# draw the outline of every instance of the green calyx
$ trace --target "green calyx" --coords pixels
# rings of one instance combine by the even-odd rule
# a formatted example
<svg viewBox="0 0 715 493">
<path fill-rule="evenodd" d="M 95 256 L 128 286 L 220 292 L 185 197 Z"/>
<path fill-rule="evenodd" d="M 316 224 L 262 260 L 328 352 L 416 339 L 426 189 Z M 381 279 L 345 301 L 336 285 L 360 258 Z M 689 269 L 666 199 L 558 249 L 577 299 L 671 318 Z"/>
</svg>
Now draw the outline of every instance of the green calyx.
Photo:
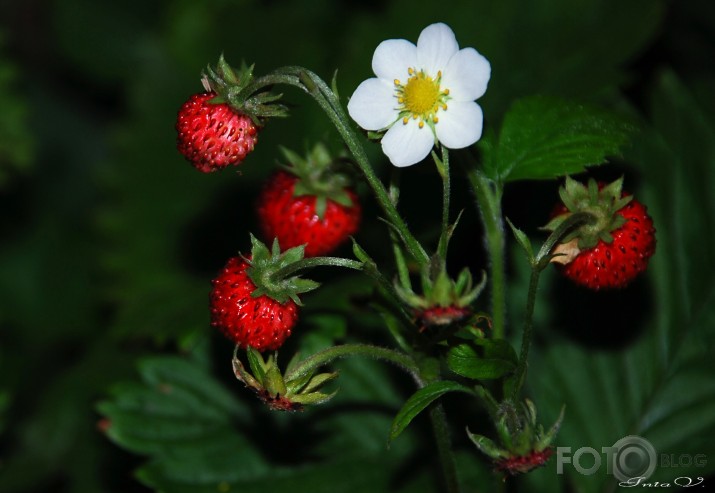
<svg viewBox="0 0 715 493">
<path fill-rule="evenodd" d="M 568 211 L 552 219 L 543 229 L 550 231 L 556 230 L 567 218 L 576 213 L 583 212 L 590 214 L 594 219 L 576 228 L 562 239 L 562 243 L 566 243 L 576 240 L 579 249 L 583 250 L 594 247 L 600 240 L 610 244 L 613 240 L 611 232 L 621 227 L 626 220 L 617 212 L 631 201 L 631 196 L 622 197 L 623 178 L 601 187 L 591 178 L 585 185 L 567 176 L 564 186 L 559 189 L 560 198 Z"/>
<path fill-rule="evenodd" d="M 298 178 L 294 188 L 294 196 L 316 196 L 315 206 L 317 214 L 322 221 L 327 207 L 327 201 L 330 200 L 346 207 L 352 207 L 353 201 L 346 189 L 350 186 L 350 180 L 347 175 L 339 171 L 339 165 L 346 160 L 343 156 L 334 157 L 323 143 L 318 143 L 307 153 L 305 158 L 290 150 L 281 147 L 281 151 L 286 161 L 282 168 Z"/>
<path fill-rule="evenodd" d="M 319 404 L 329 401 L 337 392 L 326 393 L 321 390 L 326 384 L 337 378 L 338 372 L 320 373 L 310 372 L 293 376 L 291 370 L 299 364 L 298 358 L 294 357 L 283 374 L 278 366 L 277 353 L 264 359 L 260 352 L 249 347 L 246 351 L 249 370 L 239 358 L 237 345 L 232 362 L 235 375 L 242 382 L 251 389 L 273 410 L 293 411 L 302 410 L 304 405 Z"/>
<path fill-rule="evenodd" d="M 537 421 L 536 407 L 532 401 L 527 399 L 519 406 L 509 400 L 497 404 L 490 394 L 487 402 L 498 436 L 498 442 L 478 434 L 474 434 L 467 430 L 468 436 L 481 452 L 495 460 L 524 456 L 534 452 L 541 452 L 550 446 L 557 434 L 562 422 L 564 414 L 563 407 L 555 423 L 546 431 Z M 486 393 L 486 389 L 480 388 L 481 393 Z"/>
<path fill-rule="evenodd" d="M 446 270 L 446 265 L 438 256 L 434 256 L 431 260 L 422 276 L 422 295 L 415 293 L 410 286 L 405 286 L 395 281 L 394 289 L 399 298 L 408 306 L 416 310 L 423 310 L 436 307 L 453 307 L 460 308 L 469 307 L 481 293 L 486 284 L 486 276 L 484 272 L 479 283 L 475 287 L 471 273 L 468 268 L 464 268 L 458 275 L 455 281 L 450 277 Z"/>
<path fill-rule="evenodd" d="M 240 69 L 236 69 L 230 66 L 221 54 L 216 67 L 208 66 L 203 74 L 202 81 L 206 90 L 215 92 L 217 96 L 210 101 L 215 104 L 226 103 L 233 109 L 250 117 L 256 126 L 261 126 L 266 119 L 273 117 L 284 117 L 288 115 L 287 106 L 277 103 L 283 94 L 273 94 L 260 85 L 256 85 L 253 73 L 253 65 L 247 66 L 243 62 Z"/>
<path fill-rule="evenodd" d="M 274 240 L 271 250 L 251 234 L 252 249 L 250 259 L 245 259 L 251 266 L 245 271 L 257 288 L 252 293 L 253 298 L 265 295 L 281 303 L 292 300 L 299 305 L 303 304 L 297 295 L 310 291 L 319 287 L 319 283 L 293 275 L 282 275 L 291 265 L 302 260 L 304 255 L 304 245 L 298 246 L 281 253 L 277 238 Z"/>
</svg>

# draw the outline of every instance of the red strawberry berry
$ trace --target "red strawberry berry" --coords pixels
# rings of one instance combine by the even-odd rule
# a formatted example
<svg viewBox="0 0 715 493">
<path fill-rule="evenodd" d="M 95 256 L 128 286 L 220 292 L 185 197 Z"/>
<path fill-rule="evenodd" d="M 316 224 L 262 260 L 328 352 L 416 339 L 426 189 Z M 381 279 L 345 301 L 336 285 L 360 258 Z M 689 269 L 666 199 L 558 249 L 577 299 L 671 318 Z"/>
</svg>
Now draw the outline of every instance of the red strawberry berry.
<svg viewBox="0 0 715 493">
<path fill-rule="evenodd" d="M 213 92 L 192 95 L 179 111 L 176 126 L 178 134 L 177 148 L 198 170 L 207 173 L 233 165 L 239 165 L 253 149 L 257 140 L 258 128 L 250 117 L 234 110 L 225 103 L 214 104 L 210 101 L 218 96 Z"/>
<path fill-rule="evenodd" d="M 332 252 L 358 230 L 361 217 L 361 207 L 355 191 L 347 185 L 347 178 L 330 167 L 333 161 L 325 147 L 319 144 L 314 148 L 306 159 L 284 149 L 283 151 L 290 164 L 286 168 L 273 174 L 267 182 L 258 198 L 257 212 L 262 233 L 266 240 L 277 238 L 282 248 L 289 248 L 305 244 L 304 257 L 320 256 Z"/>
<path fill-rule="evenodd" d="M 554 252 L 564 254 L 554 258 L 553 262 L 563 264 L 561 269 L 566 276 L 578 284 L 595 290 L 625 287 L 640 273 L 646 269 L 650 258 L 654 253 L 656 245 L 655 230 L 652 219 L 648 214 L 645 206 L 621 191 L 622 180 L 609 185 L 591 183 L 586 187 L 571 180 L 562 191 L 562 197 L 567 204 L 557 208 L 556 222 L 575 212 L 584 211 L 592 213 L 596 219 L 593 223 L 584 225 L 567 237 L 563 243 L 557 246 Z M 552 229 L 553 221 L 547 228 Z"/>
<path fill-rule="evenodd" d="M 290 335 L 298 319 L 298 307 L 292 299 L 281 303 L 264 294 L 255 298 L 251 295 L 257 288 L 246 271 L 250 266 L 245 260 L 239 257 L 232 257 L 217 278 L 212 281 L 213 289 L 210 296 L 211 316 L 211 325 L 219 329 L 230 339 L 243 348 L 252 347 L 259 351 L 278 349 Z"/>
<path fill-rule="evenodd" d="M 319 216 L 316 207 L 317 196 L 313 195 L 295 195 L 295 187 L 299 178 L 284 171 L 278 171 L 269 180 L 263 189 L 258 200 L 258 214 L 264 239 L 277 238 L 283 249 L 305 244 L 305 257 L 322 256 L 333 251 L 351 235 L 357 232 L 361 216 L 361 208 L 353 189 L 344 189 L 352 204 L 348 207 L 327 199 L 323 216 Z"/>
</svg>

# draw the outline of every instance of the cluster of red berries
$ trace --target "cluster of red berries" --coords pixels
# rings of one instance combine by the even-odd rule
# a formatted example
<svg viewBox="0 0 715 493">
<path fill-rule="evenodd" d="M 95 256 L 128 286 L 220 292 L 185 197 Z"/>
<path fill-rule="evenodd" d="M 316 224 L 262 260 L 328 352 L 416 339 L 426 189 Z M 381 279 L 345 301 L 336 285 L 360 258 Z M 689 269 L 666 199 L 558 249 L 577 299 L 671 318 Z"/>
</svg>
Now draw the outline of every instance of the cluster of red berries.
<svg viewBox="0 0 715 493">
<path fill-rule="evenodd" d="M 329 168 L 331 159 L 323 146 L 317 146 L 306 161 L 288 152 L 292 162 L 269 178 L 258 197 L 257 213 L 264 238 L 268 243 L 275 239 L 283 250 L 304 245 L 303 256 L 310 257 L 328 254 L 336 249 L 357 231 L 361 216 L 361 208 L 357 195 L 342 175 Z M 214 282 L 210 297 L 211 323 L 240 347 L 252 347 L 260 351 L 278 349 L 288 337 L 298 318 L 298 306 L 292 299 L 278 300 L 270 292 L 256 297 L 258 275 L 250 276 L 246 272 L 251 266 L 251 261 L 240 257 L 230 258 Z M 178 133 L 177 148 L 196 169 L 203 172 L 210 172 L 241 163 L 254 148 L 260 128 L 251 117 L 221 100 L 214 91 L 193 95 L 179 110 L 176 127 Z"/>
</svg>

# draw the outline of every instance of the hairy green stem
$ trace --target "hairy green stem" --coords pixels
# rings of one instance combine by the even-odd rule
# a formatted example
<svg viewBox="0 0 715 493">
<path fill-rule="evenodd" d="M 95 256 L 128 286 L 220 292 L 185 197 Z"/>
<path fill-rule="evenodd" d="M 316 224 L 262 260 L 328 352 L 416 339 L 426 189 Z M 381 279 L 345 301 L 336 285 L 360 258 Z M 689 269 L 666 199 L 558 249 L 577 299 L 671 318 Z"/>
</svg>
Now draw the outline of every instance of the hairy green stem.
<svg viewBox="0 0 715 493">
<path fill-rule="evenodd" d="M 441 160 L 435 157 L 435 161 L 443 183 L 441 231 L 438 247 L 438 254 L 443 261 L 446 261 L 450 230 L 449 216 L 451 189 L 449 159 L 449 154 L 447 149 L 442 145 L 442 156 Z"/>
<path fill-rule="evenodd" d="M 322 266 L 341 267 L 356 270 L 363 270 L 364 264 L 358 261 L 337 257 L 309 257 L 290 264 L 278 270 L 274 273 L 274 277 L 278 279 L 285 278 L 299 271 L 311 268 Z"/>
<path fill-rule="evenodd" d="M 531 340 L 533 324 L 533 316 L 537 291 L 541 270 L 537 266 L 533 266 L 531 274 L 529 284 L 527 299 L 524 329 L 523 333 L 519 361 L 515 373 L 515 384 L 512 389 L 512 400 L 516 402 L 520 391 L 523 385 L 528 362 L 528 356 Z"/>
<path fill-rule="evenodd" d="M 374 359 L 388 362 L 397 366 L 409 374 L 420 388 L 424 386 L 424 382 L 421 376 L 419 367 L 412 357 L 407 354 L 387 348 L 365 344 L 345 344 L 328 348 L 316 353 L 304 360 L 285 375 L 286 379 L 292 379 L 307 375 L 318 368 L 327 364 L 337 359 L 353 356 L 362 356 Z"/>
<path fill-rule="evenodd" d="M 551 257 L 551 251 L 565 236 L 577 226 L 594 221 L 595 217 L 591 214 L 586 212 L 579 212 L 571 215 L 554 231 L 550 235 L 542 245 L 532 264 L 526 304 L 525 319 L 519 361 L 515 373 L 515 384 L 512 390 L 512 400 L 517 401 L 519 392 L 524 383 L 528 362 L 528 357 L 532 335 L 533 323 L 533 317 L 540 274 L 546 268 Z"/>
<path fill-rule="evenodd" d="M 448 493 L 459 493 L 461 489 L 458 476 L 456 463 L 452 447 L 450 433 L 444 410 L 441 403 L 437 403 L 430 408 L 429 415 L 435 439 L 437 445 L 438 455 L 443 473 Z"/>
<path fill-rule="evenodd" d="M 501 208 L 502 185 L 489 180 L 478 168 L 470 168 L 467 173 L 472 187 L 474 191 L 477 204 L 485 230 L 490 266 L 492 318 L 493 335 L 494 339 L 501 339 L 505 337 L 506 309 L 505 245 L 504 232 L 504 226 Z"/>
</svg>

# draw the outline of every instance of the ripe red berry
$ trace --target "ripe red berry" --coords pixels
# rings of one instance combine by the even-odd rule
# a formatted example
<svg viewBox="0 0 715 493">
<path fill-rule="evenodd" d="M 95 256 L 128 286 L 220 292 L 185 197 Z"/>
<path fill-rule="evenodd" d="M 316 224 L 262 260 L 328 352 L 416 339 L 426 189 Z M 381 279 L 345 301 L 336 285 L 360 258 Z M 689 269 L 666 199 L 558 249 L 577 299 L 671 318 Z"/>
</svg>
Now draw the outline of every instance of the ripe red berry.
<svg viewBox="0 0 715 493">
<path fill-rule="evenodd" d="M 655 228 L 645 206 L 627 194 L 621 192 L 620 183 L 616 186 L 599 184 L 597 193 L 593 191 L 597 187 L 592 183 L 590 195 L 599 199 L 589 199 L 589 206 L 584 201 L 569 199 L 571 207 L 559 206 L 556 212 L 557 218 L 575 212 L 579 209 L 597 213 L 602 209 L 610 212 L 597 220 L 595 224 L 585 225 L 581 230 L 577 230 L 568 241 L 558 246 L 554 252 L 566 254 L 563 258 L 555 257 L 554 262 L 563 264 L 561 269 L 566 276 L 578 284 L 595 290 L 625 287 L 640 273 L 646 269 L 650 258 L 654 254 L 656 245 Z M 576 185 L 570 184 L 571 191 L 578 190 Z M 597 207 L 599 202 L 604 206 L 600 209 Z M 604 225 L 599 231 L 599 225 Z"/>
<path fill-rule="evenodd" d="M 217 96 L 213 91 L 194 95 L 179 109 L 176 127 L 178 133 L 177 148 L 197 169 L 203 172 L 211 172 L 232 165 L 239 165 L 253 149 L 257 140 L 258 128 L 250 117 L 234 110 L 224 103 L 214 104 L 209 101 Z"/>
<path fill-rule="evenodd" d="M 357 232 L 361 217 L 361 207 L 356 194 L 351 188 L 343 188 L 339 191 L 347 197 L 349 205 L 341 204 L 328 197 L 323 198 L 325 204 L 323 214 L 319 214 L 319 197 L 312 194 L 297 194 L 296 188 L 299 178 L 285 171 L 279 171 L 272 175 L 259 196 L 257 210 L 260 226 L 265 239 L 277 238 L 283 249 L 305 244 L 305 257 L 325 255 L 333 251 L 351 235 Z"/>
<path fill-rule="evenodd" d="M 232 257 L 213 281 L 213 288 L 210 295 L 211 325 L 217 328 L 232 341 L 244 348 L 251 347 L 261 351 L 278 349 L 290 335 L 298 319 L 298 307 L 291 298 L 282 303 L 264 294 L 254 298 L 252 294 L 257 288 L 246 271 L 250 266 L 242 257 Z"/>
</svg>

